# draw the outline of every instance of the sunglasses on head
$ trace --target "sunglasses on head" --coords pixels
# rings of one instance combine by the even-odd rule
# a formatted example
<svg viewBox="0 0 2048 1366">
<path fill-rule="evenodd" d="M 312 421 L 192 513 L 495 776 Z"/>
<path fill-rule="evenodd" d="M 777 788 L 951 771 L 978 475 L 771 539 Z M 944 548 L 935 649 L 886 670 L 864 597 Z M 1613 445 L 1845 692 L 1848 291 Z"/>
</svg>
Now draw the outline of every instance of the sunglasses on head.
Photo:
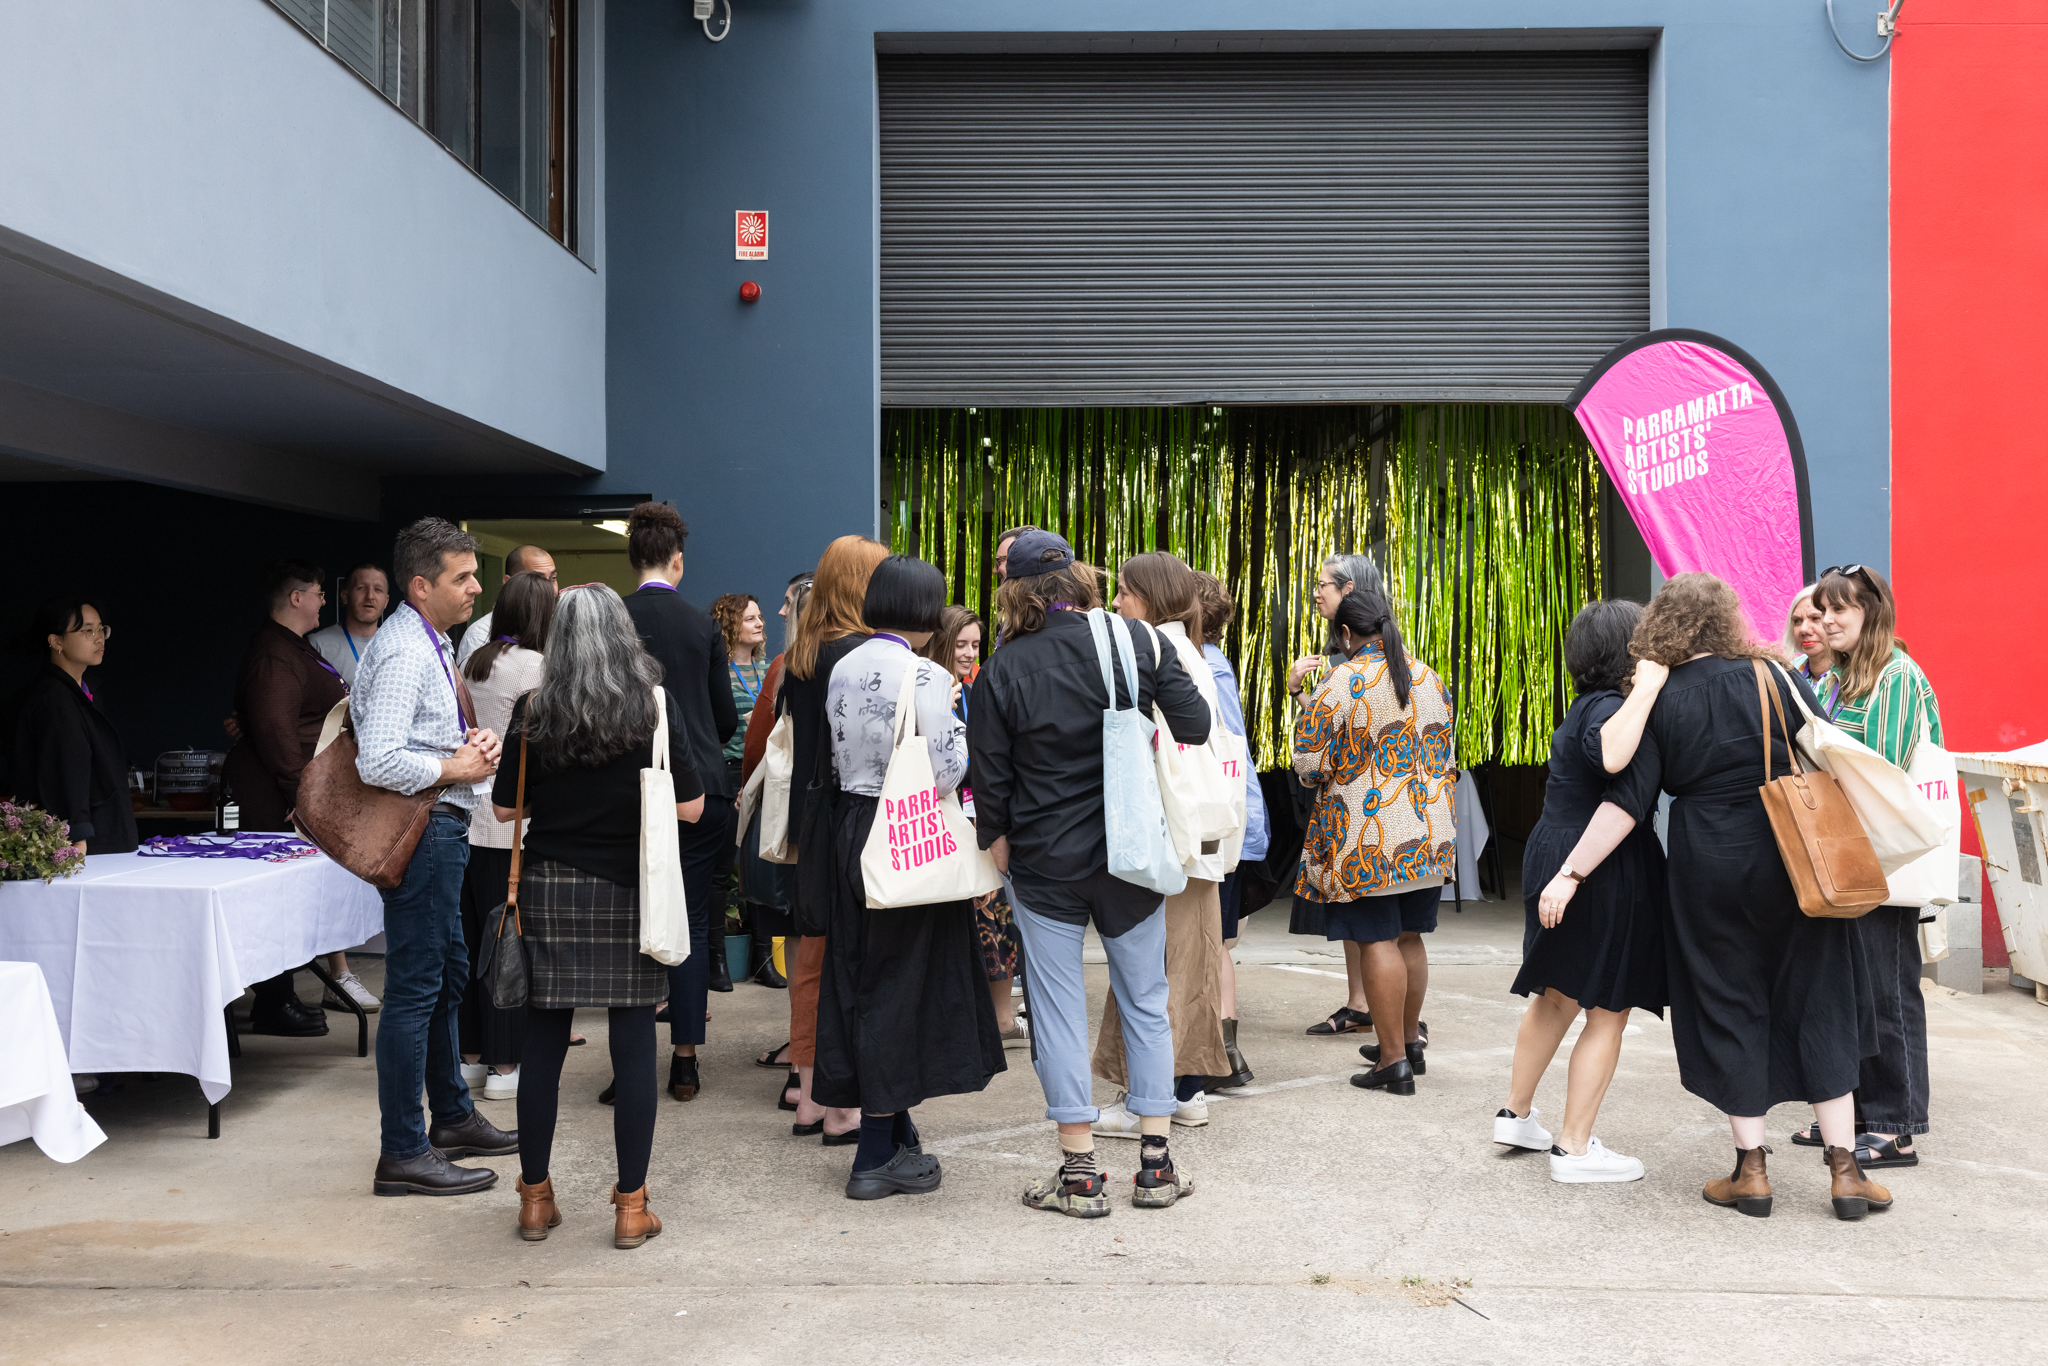
<svg viewBox="0 0 2048 1366">
<path fill-rule="evenodd" d="M 1838 575 L 1846 578 L 1855 577 L 1860 578 L 1879 599 L 1887 599 L 1888 593 L 1881 587 L 1871 571 L 1861 564 L 1849 564 L 1829 567 L 1823 570 L 1816 580 L 1816 585 L 1830 576 Z"/>
</svg>

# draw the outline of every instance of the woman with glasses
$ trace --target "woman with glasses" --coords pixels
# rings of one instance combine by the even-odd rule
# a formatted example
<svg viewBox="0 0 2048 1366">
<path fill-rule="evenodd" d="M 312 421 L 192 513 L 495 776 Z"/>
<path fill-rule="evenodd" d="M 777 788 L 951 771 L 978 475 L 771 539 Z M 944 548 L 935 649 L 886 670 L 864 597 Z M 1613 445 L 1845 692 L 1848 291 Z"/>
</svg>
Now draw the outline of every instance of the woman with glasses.
<svg viewBox="0 0 2048 1366">
<path fill-rule="evenodd" d="M 1887 582 L 1876 570 L 1853 564 L 1824 570 L 1812 593 L 1832 664 L 1816 688 L 1836 725 L 1901 768 L 1909 766 L 1919 743 L 1943 744 L 1938 704 L 1930 682 L 1895 634 L 1896 604 Z M 1929 1129 L 1929 1079 L 1924 998 L 1920 989 L 1919 905 L 1881 905 L 1854 921 L 1868 961 L 1876 1003 L 1879 1052 L 1862 1058 L 1855 1093 L 1856 1161 L 1863 1168 L 1916 1166 L 1919 1160 L 1913 1137 Z M 1817 1125 L 1793 1134 L 1795 1144 L 1824 1146 Z"/>
<path fill-rule="evenodd" d="M 66 821 L 78 852 L 85 855 L 131 852 L 139 846 L 138 829 L 128 791 L 127 767 L 118 734 L 103 712 L 85 672 L 102 664 L 111 630 L 94 604 L 78 597 L 61 597 L 44 602 L 36 611 L 28 640 L 47 654 L 45 666 L 18 698 L 12 751 L 14 795 Z"/>
</svg>

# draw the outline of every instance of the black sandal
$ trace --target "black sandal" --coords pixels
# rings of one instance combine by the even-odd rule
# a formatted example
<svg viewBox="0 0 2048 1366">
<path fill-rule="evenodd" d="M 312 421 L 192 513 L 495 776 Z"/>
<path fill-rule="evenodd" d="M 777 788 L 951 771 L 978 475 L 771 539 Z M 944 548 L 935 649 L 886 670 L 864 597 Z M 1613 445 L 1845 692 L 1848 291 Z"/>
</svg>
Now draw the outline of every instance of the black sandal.
<svg viewBox="0 0 2048 1366">
<path fill-rule="evenodd" d="M 790 1041 L 786 1039 L 784 1043 L 756 1057 L 755 1065 L 763 1068 L 782 1069 L 789 1065 L 786 1057 L 778 1060 L 778 1056 L 786 1053 L 791 1047 Z"/>
<path fill-rule="evenodd" d="M 792 1069 L 788 1073 L 778 1092 L 777 1109 L 787 1111 L 795 1111 L 799 1109 L 799 1102 L 789 1099 L 789 1093 L 794 1090 L 801 1094 L 801 1079 L 799 1073 Z"/>
<path fill-rule="evenodd" d="M 1305 1032 L 1312 1036 L 1333 1036 L 1369 1028 L 1371 1024 L 1370 1013 L 1352 1010 L 1348 1005 L 1339 1008 L 1325 1020 L 1309 1027 Z"/>
<path fill-rule="evenodd" d="M 1901 1135 L 1889 1140 L 1878 1140 L 1874 1134 L 1858 1134 L 1855 1155 L 1858 1166 L 1863 1169 L 1917 1166 L 1919 1159 L 1910 1135 Z"/>
</svg>

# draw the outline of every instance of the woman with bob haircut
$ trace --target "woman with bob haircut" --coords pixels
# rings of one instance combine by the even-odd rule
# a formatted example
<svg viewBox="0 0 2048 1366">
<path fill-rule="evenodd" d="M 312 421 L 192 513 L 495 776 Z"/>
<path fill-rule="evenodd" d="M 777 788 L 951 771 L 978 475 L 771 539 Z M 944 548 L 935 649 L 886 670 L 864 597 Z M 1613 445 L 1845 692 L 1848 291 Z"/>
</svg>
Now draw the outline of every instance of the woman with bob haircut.
<svg viewBox="0 0 2048 1366">
<path fill-rule="evenodd" d="M 933 565 L 893 554 L 872 569 L 861 610 L 870 637 L 842 657 L 832 670 L 827 695 L 831 781 L 811 798 L 829 845 L 828 921 L 818 1009 L 813 1098 L 829 1108 L 860 1108 L 858 1146 L 845 1192 L 851 1200 L 936 1191 L 943 1175 L 937 1157 L 925 1153 L 908 1111 L 934 1096 L 979 1092 L 1004 1067 L 1003 1046 L 976 945 L 973 908 L 970 901 L 871 909 L 860 865 L 894 753 L 898 702 L 909 679 L 917 733 L 927 748 L 939 796 L 957 789 L 968 768 L 964 725 L 952 710 L 955 681 L 948 669 L 918 654 L 938 628 L 945 605 L 945 579 Z"/>
<path fill-rule="evenodd" d="M 1173 1033 L 1176 1107 L 1172 1121 L 1187 1127 L 1203 1127 L 1210 1121 L 1204 1085 L 1209 1077 L 1226 1077 L 1235 1069 L 1226 1052 L 1222 1018 L 1223 943 L 1220 886 L 1232 867 L 1221 848 L 1192 856 L 1183 864 L 1188 880 L 1184 890 L 1164 899 L 1169 1023 Z M 1148 552 L 1128 558 L 1119 566 L 1114 609 L 1123 618 L 1153 626 L 1162 645 L 1179 660 L 1209 709 L 1212 734 L 1222 723 L 1214 678 L 1200 654 L 1201 614 L 1198 583 L 1191 568 L 1169 552 Z M 1092 1062 L 1095 1074 L 1125 1093 L 1130 1085 L 1114 993 L 1107 999 Z M 1140 1117 L 1127 1110 L 1120 1095 L 1092 1126 L 1097 1135 L 1138 1138 Z"/>
<path fill-rule="evenodd" d="M 1769 664 L 1775 651 L 1754 642 L 1734 588 L 1710 573 L 1694 572 L 1671 577 L 1646 610 L 1631 639 L 1632 654 L 1668 666 L 1670 675 L 1652 708 L 1634 758 L 1607 796 L 1638 822 L 1650 818 L 1660 788 L 1673 798 L 1668 820 L 1668 979 L 1673 1040 L 1683 1086 L 1728 1115 L 1736 1149 L 1731 1175 L 1705 1183 L 1704 1200 L 1755 1217 L 1768 1217 L 1774 1197 L 1766 1169 L 1765 1116 L 1772 1105 L 1810 1103 L 1826 1146 L 1834 1211 L 1844 1220 L 1891 1207 L 1891 1193 L 1864 1177 L 1855 1158 L 1853 1094 L 1863 1059 L 1877 1050 L 1873 983 L 1855 921 L 1802 914 L 1759 791 L 1766 774 L 1792 771 L 1785 736 L 1773 719 L 1767 732 L 1754 662 L 1761 660 L 1788 722 L 1819 706 L 1805 680 Z"/>
<path fill-rule="evenodd" d="M 1097 570 L 1075 562 L 1071 546 L 1055 533 L 1028 529 L 1011 544 L 998 601 L 1008 636 L 981 673 L 970 704 L 969 737 L 975 762 L 977 837 L 1006 875 L 1006 888 L 1025 947 L 1035 1066 L 1058 1134 L 1062 1164 L 1022 1193 L 1026 1206 L 1086 1219 L 1111 1213 L 1091 1126 L 1101 1114 L 1092 1101 L 1082 956 L 1085 928 L 1093 922 L 1106 952 L 1120 1017 L 1129 1078 L 1125 1108 L 1139 1119 L 1140 1159 L 1131 1201 L 1139 1208 L 1168 1208 L 1194 1189 L 1169 1152 L 1168 1135 L 1175 1110 L 1173 1039 L 1167 1016 L 1165 909 L 1160 894 L 1109 873 L 1101 723 L 1107 707 L 1163 715 L 1167 739 L 1197 745 L 1207 741 L 1213 710 L 1173 651 L 1156 654 L 1152 633 L 1095 614 L 1102 600 Z M 1130 641 L 1129 671 L 1105 660 L 1102 629 Z"/>
<path fill-rule="evenodd" d="M 798 1094 L 792 1108 L 786 1084 L 779 1106 L 796 1110 L 792 1136 L 823 1135 L 822 1142 L 855 1143 L 860 1114 L 850 1107 L 828 1111 L 810 1098 L 828 920 L 831 854 L 829 832 L 811 817 L 811 792 L 828 770 L 827 687 L 835 665 L 869 636 L 861 613 L 871 573 L 889 553 L 887 546 L 866 537 L 847 535 L 830 542 L 820 559 L 786 653 L 784 673 L 776 698 L 777 714 L 791 716 L 794 754 L 787 829 L 798 846 L 797 875 L 789 880 L 795 938 L 785 945 L 790 997 L 789 1061 Z"/>
<path fill-rule="evenodd" d="M 1827 644 L 1823 623 L 1823 611 L 1814 602 L 1815 585 L 1808 585 L 1800 590 L 1789 605 L 1782 643 L 1795 671 L 1802 674 L 1826 708 L 1831 709 L 1834 699 L 1826 676 L 1835 659 Z"/>
<path fill-rule="evenodd" d="M 562 592 L 547 637 L 547 665 L 536 690 L 516 700 L 490 801 L 498 821 L 514 820 L 524 780 L 525 819 L 519 925 L 530 960 L 518 1109 L 520 1236 L 542 1241 L 562 1219 L 552 1191 L 550 1163 L 563 1066 L 575 1008 L 607 1008 L 615 1089 L 614 1132 L 618 1178 L 613 1191 L 615 1247 L 634 1248 L 662 1232 L 662 1221 L 648 1209 L 647 1175 L 655 1124 L 655 1006 L 671 995 L 668 968 L 640 952 L 641 770 L 651 767 L 659 706 L 666 709 L 668 765 L 674 777 L 678 821 L 698 821 L 706 803 L 680 710 L 617 593 L 598 583 Z"/>
<path fill-rule="evenodd" d="M 1517 1035 L 1508 1103 L 1494 1118 L 1495 1143 L 1549 1152 L 1552 1180 L 1564 1183 L 1632 1182 L 1645 1174 L 1641 1160 L 1606 1149 L 1591 1129 L 1612 1078 L 1630 1009 L 1643 1007 L 1661 1016 L 1668 1001 L 1665 958 L 1666 860 L 1651 823 L 1638 821 L 1607 795 L 1615 774 L 1627 769 L 1669 670 L 1650 660 L 1631 661 L 1628 645 L 1644 609 L 1633 601 L 1611 600 L 1588 604 L 1573 618 L 1565 642 L 1565 662 L 1578 695 L 1553 738 L 1542 813 L 1526 844 L 1522 881 L 1525 905 L 1524 963 L 1510 990 L 1531 998 Z M 1556 1142 L 1537 1122 L 1534 1093 L 1566 1033 L 1583 1010 L 1587 1022 L 1571 1056 L 1564 1123 Z"/>
</svg>

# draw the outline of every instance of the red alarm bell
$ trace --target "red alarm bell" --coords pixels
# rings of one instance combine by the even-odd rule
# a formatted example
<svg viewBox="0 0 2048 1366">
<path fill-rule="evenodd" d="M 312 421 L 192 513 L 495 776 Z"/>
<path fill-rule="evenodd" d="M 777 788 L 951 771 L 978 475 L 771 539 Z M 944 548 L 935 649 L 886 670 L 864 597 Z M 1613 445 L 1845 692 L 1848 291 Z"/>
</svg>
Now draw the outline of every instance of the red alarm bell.
<svg viewBox="0 0 2048 1366">
<path fill-rule="evenodd" d="M 762 292 L 761 286 L 756 282 L 749 280 L 740 285 L 739 296 L 742 302 L 751 304 L 759 300 Z"/>
</svg>

